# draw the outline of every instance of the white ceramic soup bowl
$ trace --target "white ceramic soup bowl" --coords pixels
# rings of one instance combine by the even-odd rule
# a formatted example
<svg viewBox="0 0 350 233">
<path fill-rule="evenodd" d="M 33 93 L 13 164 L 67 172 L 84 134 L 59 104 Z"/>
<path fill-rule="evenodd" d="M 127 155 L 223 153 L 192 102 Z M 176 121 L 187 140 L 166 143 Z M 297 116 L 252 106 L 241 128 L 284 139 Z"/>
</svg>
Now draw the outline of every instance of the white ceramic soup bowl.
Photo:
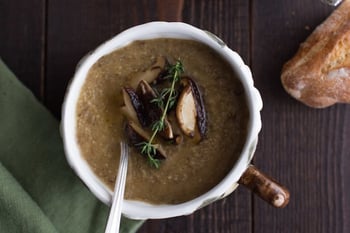
<svg viewBox="0 0 350 233">
<path fill-rule="evenodd" d="M 151 22 L 145 24 L 133 27 L 119 34 L 101 45 L 82 59 L 78 65 L 74 76 L 67 91 L 62 111 L 62 134 L 64 143 L 64 147 L 67 159 L 70 165 L 81 179 L 96 197 L 105 203 L 109 205 L 112 199 L 112 191 L 96 176 L 83 157 L 79 148 L 76 135 L 76 107 L 80 92 L 90 69 L 101 57 L 129 44 L 133 41 L 157 38 L 174 38 L 195 40 L 207 45 L 223 57 L 230 65 L 242 83 L 244 88 L 250 115 L 248 129 L 248 133 L 244 147 L 240 156 L 230 171 L 223 180 L 210 190 L 202 195 L 194 199 L 181 204 L 169 205 L 155 205 L 137 201 L 125 200 L 123 203 L 122 213 L 127 217 L 134 219 L 147 219 L 151 218 L 155 219 L 172 217 L 190 214 L 198 209 L 226 196 L 237 188 L 239 181 L 249 186 L 253 189 L 262 190 L 261 193 L 264 193 L 264 187 L 256 187 L 256 182 L 252 181 L 261 175 L 250 164 L 252 158 L 257 144 L 258 134 L 261 128 L 260 110 L 262 109 L 262 100 L 258 91 L 253 85 L 253 81 L 251 71 L 244 63 L 240 56 L 227 47 L 223 41 L 213 34 L 184 23 L 174 22 Z M 273 198 L 270 194 L 263 198 L 277 206 L 279 205 L 283 206 L 285 199 L 289 199 L 285 195 L 278 192 Z M 242 174 L 246 174 L 244 179 L 242 179 Z"/>
</svg>

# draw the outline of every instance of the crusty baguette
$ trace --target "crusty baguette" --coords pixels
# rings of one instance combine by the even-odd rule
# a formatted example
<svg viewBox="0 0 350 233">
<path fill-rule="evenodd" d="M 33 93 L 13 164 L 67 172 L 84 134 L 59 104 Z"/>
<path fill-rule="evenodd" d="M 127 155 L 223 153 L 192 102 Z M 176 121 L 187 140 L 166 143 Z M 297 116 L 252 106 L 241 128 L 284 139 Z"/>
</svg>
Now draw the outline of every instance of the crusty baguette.
<svg viewBox="0 0 350 233">
<path fill-rule="evenodd" d="M 350 0 L 346 0 L 320 25 L 319 25 L 300 47 L 295 56 L 284 65 L 281 76 L 282 83 L 286 91 L 296 99 L 311 107 L 320 108 L 326 107 L 338 103 L 350 103 Z"/>
</svg>

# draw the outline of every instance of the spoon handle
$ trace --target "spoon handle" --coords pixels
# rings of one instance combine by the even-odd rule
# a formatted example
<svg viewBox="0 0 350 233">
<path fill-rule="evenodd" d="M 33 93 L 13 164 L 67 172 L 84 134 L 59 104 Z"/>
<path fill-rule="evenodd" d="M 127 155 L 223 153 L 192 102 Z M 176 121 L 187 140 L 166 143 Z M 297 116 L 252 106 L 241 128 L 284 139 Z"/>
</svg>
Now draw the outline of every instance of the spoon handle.
<svg viewBox="0 0 350 233">
<path fill-rule="evenodd" d="M 323 2 L 332 6 L 336 6 L 341 2 L 343 1 L 341 0 L 320 0 Z"/>
<path fill-rule="evenodd" d="M 121 142 L 120 144 L 121 148 L 121 152 L 119 168 L 117 178 L 115 184 L 114 194 L 112 200 L 112 204 L 107 224 L 105 231 L 105 233 L 118 233 L 120 224 L 122 206 L 126 180 L 128 161 L 128 146 L 125 142 Z"/>
</svg>

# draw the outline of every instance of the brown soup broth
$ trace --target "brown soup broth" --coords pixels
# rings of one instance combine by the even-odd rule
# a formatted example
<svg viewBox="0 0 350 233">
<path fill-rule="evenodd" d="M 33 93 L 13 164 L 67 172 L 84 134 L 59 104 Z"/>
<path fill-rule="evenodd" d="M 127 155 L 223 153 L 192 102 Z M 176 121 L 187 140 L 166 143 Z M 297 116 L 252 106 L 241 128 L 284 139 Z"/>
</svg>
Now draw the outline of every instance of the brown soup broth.
<svg viewBox="0 0 350 233">
<path fill-rule="evenodd" d="M 192 199 L 208 191 L 222 180 L 232 168 L 243 148 L 247 132 L 249 113 L 242 85 L 229 65 L 214 51 L 206 45 L 192 40 L 168 39 L 152 39 L 154 40 L 136 41 L 99 59 L 91 68 L 81 91 L 77 106 L 77 136 L 80 149 L 82 154 L 94 172 L 112 191 L 119 161 L 120 148 L 119 143 L 123 137 L 123 121 L 125 120 L 120 111 L 123 101 L 121 93 L 121 88 L 128 85 L 135 75 L 145 70 L 153 64 L 158 56 L 165 56 L 171 61 L 181 59 L 185 69 L 185 75 L 193 78 L 198 84 L 202 93 L 208 117 L 208 128 L 206 138 L 198 144 L 186 137 L 181 145 L 163 145 L 167 153 L 167 158 L 158 169 L 150 167 L 146 159 L 139 154 L 134 148 L 130 150 L 126 190 L 125 195 L 126 199 L 139 200 L 157 204 L 172 204 L 181 203 Z"/>
</svg>

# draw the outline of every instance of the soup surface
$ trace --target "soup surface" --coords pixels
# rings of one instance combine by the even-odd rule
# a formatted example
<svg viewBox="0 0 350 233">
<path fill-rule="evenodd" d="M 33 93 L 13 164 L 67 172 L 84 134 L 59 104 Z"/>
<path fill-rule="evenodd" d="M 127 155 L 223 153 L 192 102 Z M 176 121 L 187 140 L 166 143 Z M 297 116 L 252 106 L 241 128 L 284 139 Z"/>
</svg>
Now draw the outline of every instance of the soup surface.
<svg viewBox="0 0 350 233">
<path fill-rule="evenodd" d="M 217 54 L 207 46 L 195 41 L 175 39 L 152 39 L 154 40 L 136 41 L 101 58 L 93 65 L 89 72 L 79 97 L 77 108 L 77 137 L 82 154 L 97 176 L 113 191 L 119 160 L 120 148 L 119 143 L 123 137 L 123 123 L 125 119 L 119 108 L 124 104 L 121 90 L 123 86 L 128 86 L 135 77 L 153 64 L 158 56 L 164 56 L 171 61 L 181 60 L 185 69 L 185 75 L 195 80 L 201 91 L 207 114 L 207 130 L 206 137 L 199 143 L 194 143 L 192 139 L 185 136 L 182 145 L 170 145 L 166 143 L 163 145 L 168 157 L 163 161 L 158 169 L 151 167 L 145 158 L 136 149 L 131 148 L 129 158 L 129 164 L 125 194 L 126 199 L 137 200 L 158 204 L 172 204 L 181 203 L 192 199 L 208 191 L 222 180 L 233 166 L 243 148 L 246 136 L 249 114 L 242 85 L 229 65 Z"/>
</svg>

